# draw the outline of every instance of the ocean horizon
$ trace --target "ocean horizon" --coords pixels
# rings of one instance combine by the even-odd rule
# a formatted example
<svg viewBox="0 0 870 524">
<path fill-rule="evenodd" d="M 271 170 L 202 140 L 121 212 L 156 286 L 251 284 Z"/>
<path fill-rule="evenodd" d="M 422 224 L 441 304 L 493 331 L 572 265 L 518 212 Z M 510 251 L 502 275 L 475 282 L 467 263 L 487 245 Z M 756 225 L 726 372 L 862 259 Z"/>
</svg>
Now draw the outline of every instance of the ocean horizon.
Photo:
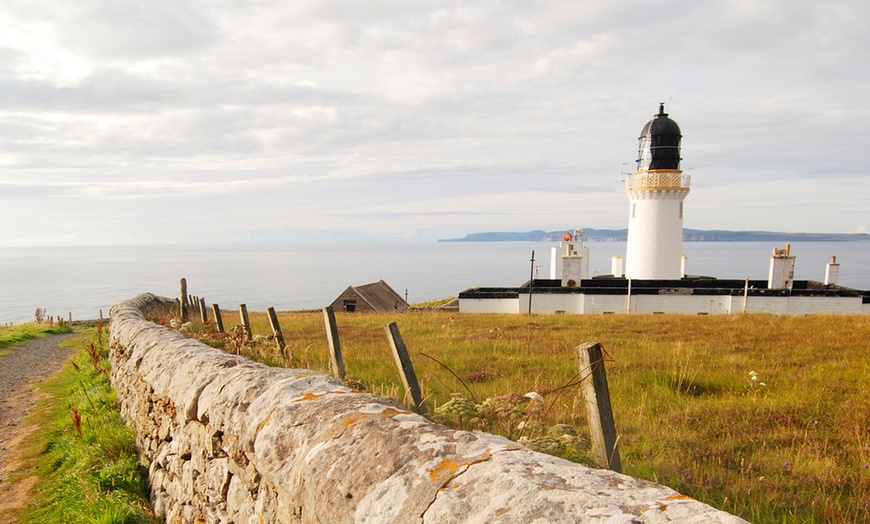
<svg viewBox="0 0 870 524">
<path fill-rule="evenodd" d="M 36 308 L 42 308 L 50 316 L 83 320 L 108 316 L 111 305 L 145 292 L 171 297 L 179 295 L 179 280 L 185 277 L 189 292 L 225 309 L 235 309 L 244 302 L 250 311 L 319 309 L 329 304 L 347 287 L 383 280 L 412 303 L 451 297 L 470 287 L 506 287 L 522 285 L 533 271 L 536 278 L 549 278 L 552 242 L 353 243 L 341 242 L 333 244 L 225 244 L 215 245 L 0 247 L 0 324 L 33 321 Z M 687 273 L 722 278 L 766 279 L 772 247 L 784 247 L 766 242 L 684 242 L 683 251 L 688 257 Z M 825 265 L 833 255 L 841 265 L 839 285 L 865 290 L 870 289 L 870 242 L 791 242 L 791 253 L 796 256 L 795 280 L 824 280 Z M 625 255 L 625 242 L 590 242 L 590 276 L 610 274 L 612 255 Z M 531 261 L 532 250 L 535 254 L 534 270 Z"/>
</svg>

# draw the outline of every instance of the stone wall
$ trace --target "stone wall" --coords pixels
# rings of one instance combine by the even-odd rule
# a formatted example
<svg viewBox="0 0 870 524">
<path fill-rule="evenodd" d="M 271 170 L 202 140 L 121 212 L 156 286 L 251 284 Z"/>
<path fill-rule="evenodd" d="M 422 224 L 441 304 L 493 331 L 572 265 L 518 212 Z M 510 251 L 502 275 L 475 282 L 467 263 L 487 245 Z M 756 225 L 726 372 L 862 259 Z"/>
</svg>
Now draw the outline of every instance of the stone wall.
<svg viewBox="0 0 870 524">
<path fill-rule="evenodd" d="M 142 461 L 148 468 L 155 511 L 169 522 L 274 523 L 292 522 L 333 523 L 499 522 L 546 523 L 573 522 L 745 522 L 657 484 L 608 471 L 591 469 L 530 450 L 499 436 L 448 429 L 413 413 L 394 401 L 354 391 L 336 379 L 308 370 L 271 368 L 209 347 L 145 319 L 142 311 L 169 309 L 171 300 L 146 294 L 113 306 L 111 313 L 111 346 L 112 378 L 125 416 L 135 424 Z"/>
</svg>

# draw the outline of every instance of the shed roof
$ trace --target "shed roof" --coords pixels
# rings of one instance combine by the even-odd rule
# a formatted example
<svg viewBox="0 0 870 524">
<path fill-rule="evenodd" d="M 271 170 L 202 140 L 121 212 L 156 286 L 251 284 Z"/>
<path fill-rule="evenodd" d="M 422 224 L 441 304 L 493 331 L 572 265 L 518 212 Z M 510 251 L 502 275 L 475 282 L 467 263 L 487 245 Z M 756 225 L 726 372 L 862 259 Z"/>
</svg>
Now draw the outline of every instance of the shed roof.
<svg viewBox="0 0 870 524">
<path fill-rule="evenodd" d="M 384 280 L 379 281 L 359 286 L 351 286 L 356 292 L 359 297 L 367 302 L 372 309 L 383 312 L 392 311 L 404 311 L 410 308 L 402 296 L 395 291 Z"/>
</svg>

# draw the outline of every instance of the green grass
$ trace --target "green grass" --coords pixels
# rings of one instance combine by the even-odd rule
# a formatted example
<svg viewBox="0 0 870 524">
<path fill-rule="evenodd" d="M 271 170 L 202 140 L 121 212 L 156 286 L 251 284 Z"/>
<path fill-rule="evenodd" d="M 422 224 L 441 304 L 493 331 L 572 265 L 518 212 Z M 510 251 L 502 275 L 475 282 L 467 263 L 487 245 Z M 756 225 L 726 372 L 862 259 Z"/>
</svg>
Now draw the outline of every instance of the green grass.
<svg viewBox="0 0 870 524">
<path fill-rule="evenodd" d="M 146 473 L 138 463 L 134 434 L 120 416 L 117 399 L 109 384 L 109 364 L 101 341 L 104 335 L 94 328 L 86 331 L 92 342 L 76 337 L 77 347 L 84 348 L 58 377 L 42 385 L 50 398 L 41 402 L 33 421 L 42 427 L 33 442 L 31 453 L 36 459 L 38 480 L 32 491 L 33 496 L 20 522 L 25 523 L 119 523 L 127 524 L 156 522 L 149 507 Z M 93 342 L 93 350 L 86 349 Z"/>
<path fill-rule="evenodd" d="M 443 306 L 455 300 L 458 297 L 448 297 L 446 298 L 427 301 L 412 304 L 412 307 L 417 308 L 435 308 Z"/>
<path fill-rule="evenodd" d="M 486 429 L 510 436 L 545 440 L 559 424 L 578 430 L 580 439 L 551 438 L 540 447 L 570 459 L 588 463 L 588 453 L 577 448 L 585 439 L 586 425 L 581 393 L 576 386 L 559 389 L 577 380 L 574 348 L 585 341 L 600 342 L 611 359 L 606 363 L 624 473 L 665 484 L 686 494 L 754 522 L 859 522 L 870 516 L 870 316 L 785 316 L 763 315 L 703 316 L 673 315 L 534 316 L 411 311 L 404 314 L 336 314 L 347 373 L 374 393 L 403 400 L 404 393 L 393 363 L 383 325 L 396 320 L 411 355 L 431 412 L 454 400 L 454 394 L 482 401 L 499 396 L 503 411 L 478 417 L 454 403 L 440 417 L 454 426 Z M 243 353 L 267 363 L 329 371 L 324 325 L 321 313 L 280 313 L 279 318 L 288 347 L 283 358 L 270 342 L 243 349 Z M 254 333 L 270 333 L 265 314 L 251 314 Z M 545 396 L 543 408 L 517 398 L 532 390 Z M 235 324 L 237 314 L 226 311 L 223 319 L 228 330 Z M 441 362 L 466 383 L 471 393 L 447 370 L 423 353 Z M 212 341 L 218 346 L 229 344 L 225 339 Z"/>
<path fill-rule="evenodd" d="M 73 330 L 67 326 L 51 325 L 43 323 L 28 323 L 6 326 L 0 326 L 0 358 L 12 348 L 37 338 L 44 336 L 57 334 L 68 333 Z"/>
</svg>

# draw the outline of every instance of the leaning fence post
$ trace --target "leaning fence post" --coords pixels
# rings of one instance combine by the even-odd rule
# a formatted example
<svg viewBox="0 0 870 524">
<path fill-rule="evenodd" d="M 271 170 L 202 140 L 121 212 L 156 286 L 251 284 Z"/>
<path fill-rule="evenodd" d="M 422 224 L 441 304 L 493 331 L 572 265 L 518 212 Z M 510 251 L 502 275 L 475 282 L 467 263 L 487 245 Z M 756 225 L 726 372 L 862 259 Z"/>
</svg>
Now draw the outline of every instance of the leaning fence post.
<svg viewBox="0 0 870 524">
<path fill-rule="evenodd" d="M 188 319 L 189 312 L 188 310 L 189 306 L 187 288 L 187 283 L 185 278 L 180 278 L 180 309 L 182 320 L 182 322 L 186 322 Z"/>
<path fill-rule="evenodd" d="M 331 305 L 323 308 L 324 318 L 329 349 L 330 359 L 333 375 L 340 379 L 344 379 L 345 375 L 345 369 L 340 345 L 339 334 L 334 311 Z"/>
<path fill-rule="evenodd" d="M 252 338 L 251 327 L 247 309 L 246 304 L 239 304 L 239 308 L 240 322 L 244 326 L 246 333 L 246 337 L 249 342 Z"/>
<path fill-rule="evenodd" d="M 216 304 L 212 304 L 212 307 L 218 332 L 223 333 L 224 329 L 221 312 L 218 304 L 214 303 Z"/>
<path fill-rule="evenodd" d="M 411 395 L 414 411 L 422 415 L 428 414 L 428 410 L 423 402 L 421 390 L 416 376 L 413 367 L 411 360 L 396 323 L 392 322 L 385 326 L 386 331 L 389 339 L 396 364 L 407 393 Z"/>
<path fill-rule="evenodd" d="M 200 312 L 202 323 L 205 324 L 208 322 L 208 312 L 205 299 L 201 297 L 199 298 Z"/>
<path fill-rule="evenodd" d="M 606 376 L 601 345 L 597 343 L 585 343 L 576 347 L 576 354 L 579 370 L 584 378 L 582 383 L 593 454 L 599 467 L 621 472 L 621 462 L 617 442 L 616 433 Z"/>
<path fill-rule="evenodd" d="M 277 346 L 282 356 L 285 357 L 285 347 L 286 347 L 284 339 L 277 317 L 274 307 L 269 307 L 268 312 L 271 328 L 276 341 Z"/>
</svg>

